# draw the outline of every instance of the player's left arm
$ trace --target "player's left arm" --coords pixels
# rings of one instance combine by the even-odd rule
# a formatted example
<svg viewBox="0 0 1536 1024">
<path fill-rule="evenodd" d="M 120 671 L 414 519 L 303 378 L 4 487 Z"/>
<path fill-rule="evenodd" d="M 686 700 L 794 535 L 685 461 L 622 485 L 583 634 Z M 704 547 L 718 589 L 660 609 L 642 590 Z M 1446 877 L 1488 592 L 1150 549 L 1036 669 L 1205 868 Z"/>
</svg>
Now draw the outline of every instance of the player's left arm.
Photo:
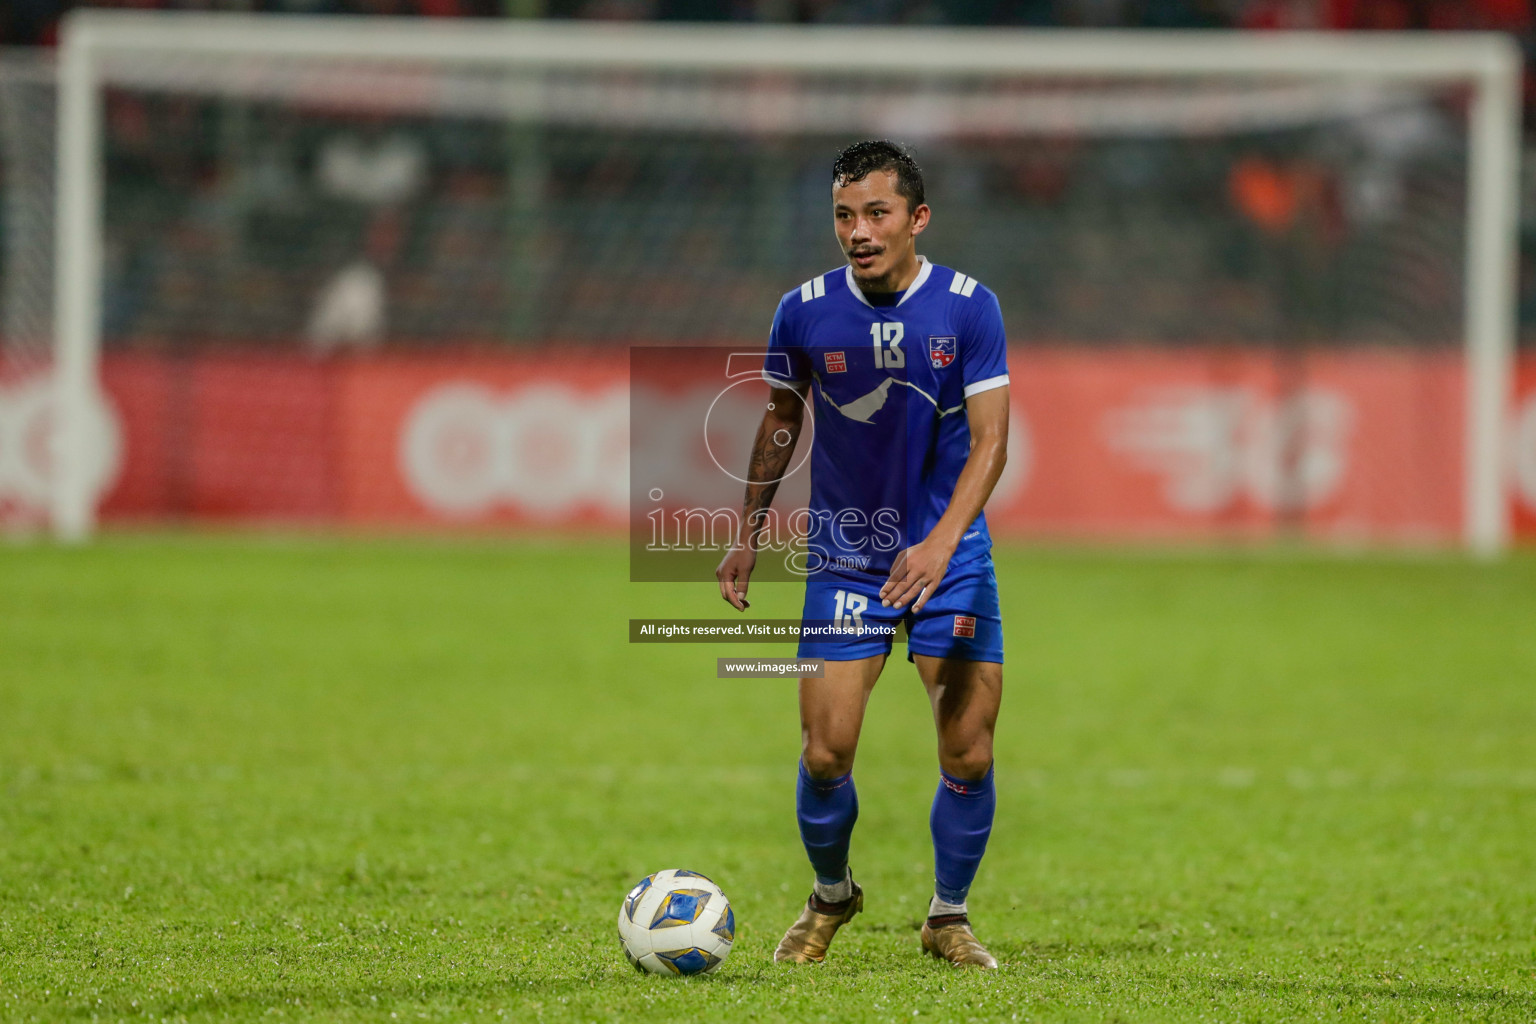
<svg viewBox="0 0 1536 1024">
<path fill-rule="evenodd" d="M 915 599 L 912 611 L 920 611 L 943 577 L 962 536 L 976 520 L 1000 478 L 1006 462 L 1010 389 L 1005 384 L 973 395 L 965 403 L 972 447 L 945 512 L 924 540 L 903 551 L 895 561 L 889 578 L 880 591 L 883 605 L 899 608 Z"/>
<path fill-rule="evenodd" d="M 936 590 L 961 539 L 980 514 L 1004 469 L 1008 428 L 1009 399 L 1006 332 L 998 299 L 990 290 L 982 288 L 973 295 L 966 290 L 957 346 L 970 434 L 971 448 L 946 509 L 928 536 L 899 555 L 881 592 L 882 603 L 900 608 L 913 601 L 912 609 L 919 612 Z"/>
</svg>

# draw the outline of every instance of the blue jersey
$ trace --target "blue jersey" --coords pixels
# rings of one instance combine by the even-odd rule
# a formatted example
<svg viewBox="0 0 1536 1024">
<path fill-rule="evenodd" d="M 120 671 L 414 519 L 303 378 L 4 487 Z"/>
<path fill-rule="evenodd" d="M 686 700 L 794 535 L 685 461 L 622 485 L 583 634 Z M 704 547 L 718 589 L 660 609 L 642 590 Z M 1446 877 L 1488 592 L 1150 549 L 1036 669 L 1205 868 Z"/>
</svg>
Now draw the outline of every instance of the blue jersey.
<svg viewBox="0 0 1536 1024">
<path fill-rule="evenodd" d="M 814 425 L 807 569 L 887 574 L 899 550 L 925 539 L 946 509 L 971 449 L 965 399 L 1008 383 L 1004 325 L 996 296 L 971 277 L 921 259 L 919 275 L 893 305 L 873 305 L 855 285 L 850 267 L 827 272 L 786 294 L 778 305 L 763 374 L 770 383 L 800 390 L 813 382 Z M 985 556 L 992 546 L 983 513 L 966 529 L 950 564 L 958 565 Z"/>
</svg>

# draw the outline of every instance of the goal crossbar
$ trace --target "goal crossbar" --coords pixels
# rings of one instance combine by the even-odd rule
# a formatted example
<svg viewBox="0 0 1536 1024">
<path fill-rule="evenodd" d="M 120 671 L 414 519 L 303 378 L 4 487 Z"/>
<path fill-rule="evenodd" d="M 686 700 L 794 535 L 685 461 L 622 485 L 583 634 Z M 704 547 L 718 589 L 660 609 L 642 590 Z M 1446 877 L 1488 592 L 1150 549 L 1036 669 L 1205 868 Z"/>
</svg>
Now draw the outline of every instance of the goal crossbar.
<svg viewBox="0 0 1536 1024">
<path fill-rule="evenodd" d="M 978 29 L 751 26 L 737 27 L 504 21 L 472 24 L 414 19 L 85 11 L 72 15 L 65 32 L 76 45 L 103 53 L 117 52 L 377 60 L 549 68 L 808 71 L 932 73 L 947 77 L 1007 74 L 1119 76 L 1308 74 L 1372 80 L 1462 81 L 1479 74 L 1509 75 L 1520 67 L 1513 40 L 1490 34 L 1380 33 L 1365 35 L 1183 31 Z"/>
</svg>

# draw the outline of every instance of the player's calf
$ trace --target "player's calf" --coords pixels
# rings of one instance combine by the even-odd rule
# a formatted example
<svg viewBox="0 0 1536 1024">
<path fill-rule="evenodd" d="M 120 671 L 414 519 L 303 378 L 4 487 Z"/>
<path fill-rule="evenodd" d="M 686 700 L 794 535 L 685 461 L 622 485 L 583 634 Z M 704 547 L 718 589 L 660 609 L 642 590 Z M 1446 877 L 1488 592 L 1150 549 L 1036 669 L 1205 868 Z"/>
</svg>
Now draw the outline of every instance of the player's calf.
<svg viewBox="0 0 1536 1024">
<path fill-rule="evenodd" d="M 972 934 L 967 917 L 966 898 L 986 849 L 996 804 L 991 765 L 969 765 L 971 775 L 980 767 L 979 778 L 960 777 L 942 769 L 930 819 L 935 851 L 935 891 L 922 932 L 922 942 L 925 952 L 955 964 L 994 968 L 997 961 Z"/>
</svg>

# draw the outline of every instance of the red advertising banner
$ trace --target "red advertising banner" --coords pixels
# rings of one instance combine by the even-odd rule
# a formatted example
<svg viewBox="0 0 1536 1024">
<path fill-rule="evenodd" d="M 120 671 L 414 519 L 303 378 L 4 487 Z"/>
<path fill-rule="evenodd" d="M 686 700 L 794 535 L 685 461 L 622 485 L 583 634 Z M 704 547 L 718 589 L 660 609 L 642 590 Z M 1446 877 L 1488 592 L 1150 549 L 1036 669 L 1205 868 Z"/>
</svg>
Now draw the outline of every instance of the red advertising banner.
<svg viewBox="0 0 1536 1024">
<path fill-rule="evenodd" d="M 1032 531 L 1111 536 L 1266 534 L 1281 529 L 1334 539 L 1448 540 L 1458 536 L 1461 504 L 1463 378 L 1459 358 L 1379 351 L 1310 355 L 1287 362 L 1254 352 L 1194 353 L 1188 351 L 1046 352 L 1023 350 L 1011 360 L 1013 411 L 1028 427 L 1027 483 L 988 512 L 990 522 Z"/>
<path fill-rule="evenodd" d="M 458 523 L 620 524 L 626 523 L 629 413 L 627 363 L 622 352 L 595 354 L 524 354 L 466 359 L 389 359 L 356 363 L 348 368 L 337 405 L 342 518 L 357 522 Z"/>
<path fill-rule="evenodd" d="M 1526 353 L 1518 365 L 1517 372 L 1516 400 L 1513 409 L 1510 438 L 1511 476 L 1514 508 L 1512 524 L 1516 537 L 1536 539 L 1536 354 Z"/>
<path fill-rule="evenodd" d="M 103 518 L 166 518 L 327 520 L 341 516 L 336 479 L 340 463 L 335 446 L 337 389 L 346 369 L 290 356 L 229 355 L 188 359 L 114 355 L 103 361 L 103 388 L 122 431 L 125 454 L 118 478 L 106 488 L 101 508 Z"/>
<path fill-rule="evenodd" d="M 99 482 L 104 520 L 195 518 L 424 526 L 571 524 L 621 528 L 626 524 L 630 400 L 642 401 L 647 415 L 664 415 L 676 394 L 632 395 L 625 350 L 401 355 L 319 361 L 298 355 L 108 356 L 104 363 Z M 1277 356 L 1245 350 L 1024 348 L 1011 353 L 1013 420 L 1010 465 L 987 511 L 995 533 L 1123 538 L 1299 535 L 1324 540 L 1455 544 L 1462 528 L 1464 381 L 1460 355 L 1377 350 Z M 46 503 L 45 387 L 12 378 L 0 384 L 0 510 Z M 1536 356 L 1522 359 L 1511 417 L 1510 491 L 1517 534 L 1536 538 Z M 699 473 L 715 473 L 700 424 L 683 423 L 674 432 Z M 720 381 L 677 382 L 677 386 L 720 389 Z"/>
</svg>

